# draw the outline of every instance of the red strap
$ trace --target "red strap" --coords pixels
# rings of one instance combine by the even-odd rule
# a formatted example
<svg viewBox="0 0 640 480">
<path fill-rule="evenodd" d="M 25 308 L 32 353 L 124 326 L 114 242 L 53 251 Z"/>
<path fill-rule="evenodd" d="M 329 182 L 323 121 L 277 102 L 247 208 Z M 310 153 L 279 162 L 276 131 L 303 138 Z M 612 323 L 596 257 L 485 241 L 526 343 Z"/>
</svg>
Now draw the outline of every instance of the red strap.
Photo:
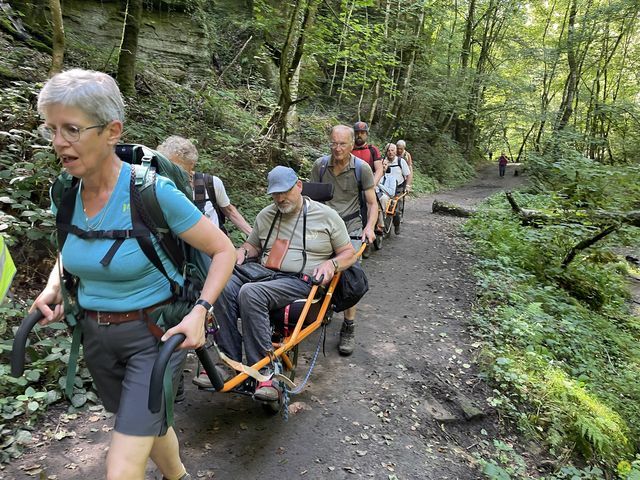
<svg viewBox="0 0 640 480">
<path fill-rule="evenodd" d="M 291 305 L 287 305 L 285 308 L 284 313 L 284 337 L 287 337 L 289 332 L 288 325 L 289 327 L 289 314 Z"/>
</svg>

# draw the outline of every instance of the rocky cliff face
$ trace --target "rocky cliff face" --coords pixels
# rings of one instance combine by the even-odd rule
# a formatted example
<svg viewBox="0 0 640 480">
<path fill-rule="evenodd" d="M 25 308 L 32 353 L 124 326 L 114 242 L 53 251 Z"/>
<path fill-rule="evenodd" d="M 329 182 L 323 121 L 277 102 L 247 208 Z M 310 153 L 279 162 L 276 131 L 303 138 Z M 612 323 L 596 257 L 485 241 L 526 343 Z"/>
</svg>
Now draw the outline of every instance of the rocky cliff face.
<svg viewBox="0 0 640 480">
<path fill-rule="evenodd" d="M 152 65 L 159 71 L 173 80 L 182 81 L 194 76 L 202 77 L 208 75 L 212 62 L 208 40 L 204 30 L 185 10 L 185 1 L 145 1 L 145 8 L 139 36 L 138 57 L 140 67 L 144 69 L 144 64 Z M 89 67 L 103 70 L 112 69 L 116 62 L 123 28 L 123 15 L 120 1 L 64 0 L 62 4 L 65 33 L 69 50 L 73 51 L 73 45 L 78 44 L 95 51 L 96 64 Z M 32 32 L 46 32 L 50 30 L 47 11 L 42 0 L 38 1 L 17 0 L 12 3 L 13 8 L 22 13 L 24 21 Z"/>
</svg>

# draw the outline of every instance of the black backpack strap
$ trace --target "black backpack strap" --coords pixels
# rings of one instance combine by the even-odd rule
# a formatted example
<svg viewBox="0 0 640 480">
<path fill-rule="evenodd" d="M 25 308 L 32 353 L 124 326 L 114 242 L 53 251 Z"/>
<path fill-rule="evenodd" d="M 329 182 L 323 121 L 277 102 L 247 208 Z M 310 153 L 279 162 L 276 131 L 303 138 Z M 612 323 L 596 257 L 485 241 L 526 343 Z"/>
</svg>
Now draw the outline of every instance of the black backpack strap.
<svg viewBox="0 0 640 480">
<path fill-rule="evenodd" d="M 376 161 L 379 159 L 376 157 L 376 150 L 374 146 L 370 145 L 368 145 L 368 147 L 370 154 L 371 162 L 372 164 Z"/>
<path fill-rule="evenodd" d="M 220 229 L 226 233 L 226 229 L 224 227 L 224 223 L 226 218 L 220 206 L 218 205 L 216 195 L 214 180 L 213 176 L 209 174 L 204 174 L 204 185 L 206 189 L 209 199 L 218 217 L 218 224 Z"/>
<path fill-rule="evenodd" d="M 75 208 L 76 199 L 79 187 L 79 183 L 77 180 L 70 188 L 65 191 L 56 192 L 54 189 L 56 184 L 52 187 L 52 196 L 54 203 L 57 207 L 56 220 L 58 251 L 61 252 L 67 236 L 70 231 L 71 224 Z"/>
<path fill-rule="evenodd" d="M 204 209 L 206 202 L 206 191 L 205 176 L 203 173 L 195 172 L 193 177 L 193 181 L 194 203 L 200 211 L 204 213 Z"/>
<path fill-rule="evenodd" d="M 323 156 L 321 159 L 319 175 L 319 182 L 322 183 L 323 181 L 323 177 L 326 171 L 328 166 L 329 156 Z"/>
<path fill-rule="evenodd" d="M 154 211 L 156 207 L 146 208 L 143 199 L 142 190 L 151 189 L 152 195 L 146 195 L 145 198 L 153 198 L 162 217 L 162 213 L 155 194 L 155 170 L 149 168 L 145 176 L 146 182 L 142 187 L 137 185 L 136 176 L 136 168 L 133 164 L 131 168 L 130 193 L 130 208 L 133 230 L 146 229 L 151 233 L 149 235 L 135 237 L 141 249 L 150 262 L 165 276 L 169 283 L 172 294 L 177 295 L 179 291 L 179 285 L 168 274 L 153 244 L 151 235 L 154 235 L 163 246 L 168 256 L 172 257 L 166 244 L 171 243 L 175 244 L 175 248 L 179 251 L 177 243 L 171 236 L 169 232 L 163 233 L 156 225 L 149 212 Z M 184 261 L 184 256 L 182 256 L 182 262 L 173 264 L 180 266 Z"/>
<path fill-rule="evenodd" d="M 366 226 L 368 218 L 368 208 L 366 202 L 364 191 L 362 184 L 362 170 L 363 166 L 366 162 L 362 160 L 355 156 L 355 170 L 354 172 L 356 179 L 358 187 L 358 196 L 360 207 L 360 211 L 349 216 L 349 220 L 358 216 L 362 217 L 361 218 L 362 224 L 363 229 Z"/>
</svg>

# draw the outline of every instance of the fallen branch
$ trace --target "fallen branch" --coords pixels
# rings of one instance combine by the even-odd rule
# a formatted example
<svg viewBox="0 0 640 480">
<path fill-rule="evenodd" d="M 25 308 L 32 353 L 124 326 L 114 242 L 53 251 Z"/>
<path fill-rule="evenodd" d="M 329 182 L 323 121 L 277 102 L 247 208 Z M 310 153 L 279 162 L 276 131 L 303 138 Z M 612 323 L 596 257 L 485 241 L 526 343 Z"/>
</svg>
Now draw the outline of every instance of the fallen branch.
<svg viewBox="0 0 640 480">
<path fill-rule="evenodd" d="M 216 86 L 217 88 L 222 80 L 222 79 L 225 74 L 229 69 L 238 59 L 241 55 L 247 46 L 253 38 L 252 34 L 246 41 L 238 52 L 231 61 L 223 70 L 219 76 L 217 82 L 216 81 Z"/>
<path fill-rule="evenodd" d="M 603 238 L 619 229 L 619 225 L 610 225 L 591 238 L 586 239 L 580 242 L 571 249 L 562 262 L 562 266 L 565 267 L 574 259 L 578 252 L 587 248 L 594 244 Z"/>
<path fill-rule="evenodd" d="M 434 199 L 432 206 L 432 213 L 436 213 L 441 214 L 454 216 L 467 218 L 476 213 L 476 209 L 472 207 L 465 207 L 441 201 Z"/>
</svg>

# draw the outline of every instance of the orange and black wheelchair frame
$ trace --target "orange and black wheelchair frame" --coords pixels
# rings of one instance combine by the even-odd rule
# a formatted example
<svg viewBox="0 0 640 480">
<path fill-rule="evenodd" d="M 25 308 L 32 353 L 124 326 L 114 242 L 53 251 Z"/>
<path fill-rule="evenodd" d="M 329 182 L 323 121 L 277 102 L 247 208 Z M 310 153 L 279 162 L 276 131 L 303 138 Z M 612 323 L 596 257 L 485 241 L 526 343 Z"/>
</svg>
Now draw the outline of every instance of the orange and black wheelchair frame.
<svg viewBox="0 0 640 480">
<path fill-rule="evenodd" d="M 390 235 L 391 229 L 393 224 L 393 220 L 396 215 L 402 217 L 404 213 L 404 204 L 407 193 L 406 191 L 402 191 L 401 193 L 397 194 L 392 198 L 388 202 L 385 210 L 383 216 L 383 234 L 387 239 Z"/>
<path fill-rule="evenodd" d="M 281 309 L 270 312 L 273 330 L 272 340 L 274 349 L 271 355 L 264 357 L 249 368 L 245 368 L 227 381 L 223 381 L 215 367 L 207 348 L 203 347 L 195 351 L 202 367 L 212 382 L 212 388 L 199 388 L 202 390 L 214 392 L 231 392 L 251 396 L 254 390 L 251 372 L 256 372 L 265 367 L 270 366 L 274 368 L 274 380 L 281 382 L 283 393 L 277 402 L 262 402 L 265 410 L 271 413 L 278 413 L 285 406 L 284 413 L 286 417 L 288 396 L 300 392 L 306 383 L 315 363 L 321 344 L 322 336 L 320 336 L 314 357 L 304 380 L 298 387 L 293 382 L 296 372 L 299 344 L 316 331 L 330 323 L 332 315 L 332 297 L 341 275 L 339 271 L 325 288 L 318 283 L 313 285 L 307 298 L 295 301 Z M 184 339 L 184 335 L 178 333 L 164 343 L 153 368 L 149 394 L 149 409 L 154 412 L 160 411 L 165 370 L 172 353 Z M 217 329 L 209 324 L 207 331 L 210 348 L 217 349 L 214 338 Z M 356 255 L 360 257 L 367 246 L 364 242 Z"/>
</svg>

